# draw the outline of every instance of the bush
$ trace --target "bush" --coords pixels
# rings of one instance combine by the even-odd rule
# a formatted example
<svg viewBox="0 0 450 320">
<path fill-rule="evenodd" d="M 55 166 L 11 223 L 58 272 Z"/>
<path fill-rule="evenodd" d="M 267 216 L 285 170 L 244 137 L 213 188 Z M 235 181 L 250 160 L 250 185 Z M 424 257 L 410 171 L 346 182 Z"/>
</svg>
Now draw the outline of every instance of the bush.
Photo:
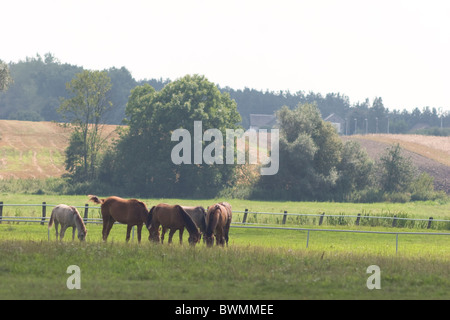
<svg viewBox="0 0 450 320">
<path fill-rule="evenodd" d="M 414 175 L 417 169 L 412 163 L 411 159 L 407 158 L 402 155 L 402 150 L 399 144 L 396 144 L 386 149 L 385 153 L 381 156 L 379 164 L 380 176 L 379 183 L 382 191 L 389 193 L 396 193 L 408 191 L 409 188 L 414 178 Z"/>
<path fill-rule="evenodd" d="M 391 192 L 389 193 L 384 193 L 382 199 L 382 201 L 395 203 L 396 202 L 401 203 L 405 203 L 411 201 L 411 194 L 406 192 Z"/>
<path fill-rule="evenodd" d="M 349 196 L 347 196 L 345 200 L 348 202 L 363 203 L 373 203 L 382 201 L 383 193 L 383 192 L 378 189 L 379 188 L 370 187 L 365 189 L 357 191 L 352 192 Z"/>
<path fill-rule="evenodd" d="M 426 173 L 422 173 L 419 177 L 412 182 L 410 187 L 411 197 L 411 201 L 420 201 L 435 200 L 439 199 L 446 198 L 446 194 L 443 191 L 437 192 L 434 189 L 434 178 Z"/>
</svg>

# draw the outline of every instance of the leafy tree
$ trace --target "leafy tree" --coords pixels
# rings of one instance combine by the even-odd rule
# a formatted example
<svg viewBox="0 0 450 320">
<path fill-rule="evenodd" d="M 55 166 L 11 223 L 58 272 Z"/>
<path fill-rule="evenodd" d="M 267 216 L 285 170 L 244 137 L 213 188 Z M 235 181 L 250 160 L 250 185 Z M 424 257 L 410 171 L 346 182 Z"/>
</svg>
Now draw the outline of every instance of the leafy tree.
<svg viewBox="0 0 450 320">
<path fill-rule="evenodd" d="M 402 155 L 402 150 L 399 144 L 396 144 L 386 149 L 385 153 L 381 156 L 379 166 L 381 172 L 380 179 L 380 186 L 382 191 L 387 192 L 406 192 L 414 179 L 415 169 L 410 158 L 407 158 Z"/>
<path fill-rule="evenodd" d="M 285 106 L 277 114 L 280 133 L 280 147 L 279 154 L 280 164 L 278 174 L 271 176 L 262 176 L 255 192 L 262 192 L 263 197 L 271 196 L 288 198 L 293 200 L 320 199 L 326 199 L 330 197 L 330 192 L 335 185 L 338 177 L 337 166 L 340 162 L 342 143 L 332 125 L 323 121 L 316 105 L 312 104 L 300 104 L 296 109 L 292 110 Z"/>
<path fill-rule="evenodd" d="M 124 185 L 128 192 L 157 196 L 213 196 L 233 178 L 234 166 L 228 165 L 186 164 L 174 165 L 171 160 L 171 152 L 176 143 L 171 140 L 172 131 L 184 127 L 191 135 L 191 146 L 194 136 L 194 121 L 201 121 L 203 131 L 214 128 L 220 130 L 225 138 L 226 129 L 237 129 L 237 123 L 241 120 L 236 108 L 236 103 L 225 93 L 221 93 L 217 87 L 203 76 L 197 75 L 188 75 L 168 84 L 159 93 L 147 84 L 139 86 L 132 90 L 126 109 L 128 129 L 112 152 L 115 156 L 108 157 L 108 162 L 105 166 L 114 169 L 119 180 L 115 182 Z"/>
<path fill-rule="evenodd" d="M 343 196 L 347 195 L 355 191 L 360 191 L 372 185 L 374 179 L 373 174 L 374 163 L 370 158 L 365 150 L 361 147 L 359 143 L 355 141 L 348 141 L 344 143 L 341 154 L 341 160 L 337 167 L 339 174 L 339 176 L 336 187 L 336 192 Z"/>
<path fill-rule="evenodd" d="M 98 164 L 97 157 L 103 142 L 101 133 L 103 126 L 102 121 L 104 117 L 111 108 L 112 104 L 107 98 L 107 94 L 111 87 L 111 82 L 106 72 L 94 71 L 89 71 L 85 70 L 75 76 L 70 83 L 67 83 L 67 89 L 74 96 L 69 99 L 62 99 L 60 107 L 58 111 L 67 119 L 71 122 L 74 127 L 74 132 L 70 140 L 70 144 L 66 151 L 66 165 L 68 170 L 72 173 L 72 177 L 78 181 L 86 181 L 93 180 L 96 176 L 96 172 Z"/>
</svg>

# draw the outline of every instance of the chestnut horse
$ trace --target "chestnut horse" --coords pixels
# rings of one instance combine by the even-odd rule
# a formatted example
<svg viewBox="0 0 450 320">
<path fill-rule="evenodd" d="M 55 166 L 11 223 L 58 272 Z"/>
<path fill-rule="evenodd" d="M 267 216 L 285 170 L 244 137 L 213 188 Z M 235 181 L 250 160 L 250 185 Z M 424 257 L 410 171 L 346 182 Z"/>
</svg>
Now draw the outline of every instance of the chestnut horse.
<svg viewBox="0 0 450 320">
<path fill-rule="evenodd" d="M 222 202 L 209 207 L 206 216 L 206 223 L 207 225 L 205 237 L 207 246 L 212 247 L 214 240 L 214 235 L 216 238 L 216 245 L 224 246 L 225 242 L 228 246 L 228 238 L 229 230 L 232 218 L 231 205 L 225 202 Z"/>
<path fill-rule="evenodd" d="M 146 225 L 150 233 L 149 240 L 159 242 L 160 238 L 159 233 L 159 227 L 161 224 L 162 228 L 161 243 L 163 243 L 165 231 L 170 228 L 169 237 L 169 243 L 172 243 L 173 234 L 178 230 L 179 232 L 180 245 L 182 242 L 182 237 L 185 226 L 189 233 L 189 244 L 194 245 L 200 240 L 201 235 L 198 230 L 197 226 L 187 212 L 179 205 L 159 204 L 151 208 L 149 216 L 147 220 Z"/>
<path fill-rule="evenodd" d="M 136 225 L 137 227 L 138 242 L 141 243 L 141 232 L 143 224 L 146 222 L 149 215 L 148 210 L 145 204 L 139 200 L 133 199 L 128 200 L 113 196 L 106 199 L 100 199 L 96 196 L 90 194 L 88 200 L 101 205 L 101 210 L 103 221 L 103 230 L 102 228 L 103 241 L 106 241 L 114 222 L 118 222 L 123 224 L 127 224 L 127 230 L 126 241 L 128 242 L 130 238 L 130 233 L 133 226 Z"/>
</svg>

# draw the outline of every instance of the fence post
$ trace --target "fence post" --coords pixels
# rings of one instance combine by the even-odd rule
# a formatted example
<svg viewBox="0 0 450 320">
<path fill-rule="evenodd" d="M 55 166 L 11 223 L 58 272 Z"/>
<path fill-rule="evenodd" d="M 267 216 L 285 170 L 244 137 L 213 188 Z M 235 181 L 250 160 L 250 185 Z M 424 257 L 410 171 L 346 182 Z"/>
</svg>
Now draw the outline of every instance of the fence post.
<svg viewBox="0 0 450 320">
<path fill-rule="evenodd" d="M 284 213 L 282 222 L 283 226 L 286 222 L 287 215 L 287 211 L 284 211 Z"/>
<path fill-rule="evenodd" d="M 310 231 L 308 228 L 307 235 L 306 248 L 308 248 L 309 244 L 309 239 Z"/>
<path fill-rule="evenodd" d="M 245 224 L 247 219 L 248 211 L 248 210 L 246 207 L 244 214 L 243 220 L 242 223 Z"/>
<path fill-rule="evenodd" d="M 433 217 L 430 217 L 428 223 L 427 229 L 430 229 L 431 228 L 432 220 L 433 222 Z"/>
<path fill-rule="evenodd" d="M 357 218 L 355 222 L 355 225 L 359 226 L 360 223 L 361 213 L 358 213 L 357 216 Z"/>
<path fill-rule="evenodd" d="M 85 204 L 84 217 L 84 223 L 87 223 L 88 215 L 88 211 L 89 205 L 87 204 Z"/>
<path fill-rule="evenodd" d="M 45 221 L 46 213 L 46 202 L 42 202 L 42 218 L 41 225 L 44 225 Z"/>
<path fill-rule="evenodd" d="M 1 201 L 0 204 L 0 225 L 2 222 L 3 208 L 3 201 Z"/>
<path fill-rule="evenodd" d="M 322 213 L 319 220 L 319 226 L 321 226 L 322 225 L 325 213 Z"/>
<path fill-rule="evenodd" d="M 398 216 L 394 215 L 392 225 L 392 227 L 396 227 L 397 225 L 397 217 Z"/>
<path fill-rule="evenodd" d="M 396 237 L 396 255 L 398 252 L 398 238 L 399 234 L 397 232 Z"/>
</svg>

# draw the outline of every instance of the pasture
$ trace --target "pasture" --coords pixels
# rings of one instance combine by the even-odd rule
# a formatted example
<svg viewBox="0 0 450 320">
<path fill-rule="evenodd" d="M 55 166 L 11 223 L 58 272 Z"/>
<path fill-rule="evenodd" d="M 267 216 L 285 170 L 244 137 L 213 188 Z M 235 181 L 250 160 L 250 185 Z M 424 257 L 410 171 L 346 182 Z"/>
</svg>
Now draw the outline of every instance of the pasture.
<svg viewBox="0 0 450 320">
<path fill-rule="evenodd" d="M 194 247 L 187 245 L 187 234 L 181 247 L 176 241 L 171 245 L 160 245 L 148 242 L 148 231 L 143 228 L 142 243 L 138 246 L 136 236 L 129 243 L 125 243 L 126 225 L 115 225 L 112 229 L 107 243 L 102 243 L 102 225 L 88 224 L 87 242 L 83 243 L 66 236 L 62 243 L 56 242 L 53 227 L 48 241 L 47 225 L 3 222 L 0 226 L 0 299 L 248 299 L 450 299 L 450 237 L 430 235 L 400 235 L 398 254 L 395 253 L 395 234 L 363 234 L 328 232 L 312 232 L 306 249 L 306 231 L 255 229 L 231 228 L 229 246 L 224 248 L 208 248 L 202 243 Z M 247 209 L 262 212 L 299 212 L 301 207 L 304 212 L 355 213 L 364 210 L 373 214 L 384 212 L 402 212 L 414 217 L 427 217 L 431 215 L 442 218 L 449 218 L 449 204 L 432 203 L 388 204 L 361 205 L 357 204 L 260 202 L 239 200 L 230 202 L 235 210 Z M 87 196 L 55 196 L 5 195 L 0 200 L 6 203 L 41 203 L 85 205 Z M 68 265 L 79 265 L 81 272 L 81 290 L 69 290 L 66 286 Z M 369 276 L 366 272 L 370 265 L 378 265 L 381 270 L 381 290 L 369 290 L 365 284 Z M 162 202 L 207 206 L 219 200 L 143 199 L 148 206 Z M 3 215 L 27 216 L 33 214 L 40 217 L 40 207 L 5 207 Z M 421 231 L 418 229 L 362 226 L 336 226 L 332 228 L 389 231 Z M 90 210 L 90 215 L 98 215 L 97 210 Z M 235 214 L 233 221 L 240 220 L 239 214 Z"/>
</svg>

